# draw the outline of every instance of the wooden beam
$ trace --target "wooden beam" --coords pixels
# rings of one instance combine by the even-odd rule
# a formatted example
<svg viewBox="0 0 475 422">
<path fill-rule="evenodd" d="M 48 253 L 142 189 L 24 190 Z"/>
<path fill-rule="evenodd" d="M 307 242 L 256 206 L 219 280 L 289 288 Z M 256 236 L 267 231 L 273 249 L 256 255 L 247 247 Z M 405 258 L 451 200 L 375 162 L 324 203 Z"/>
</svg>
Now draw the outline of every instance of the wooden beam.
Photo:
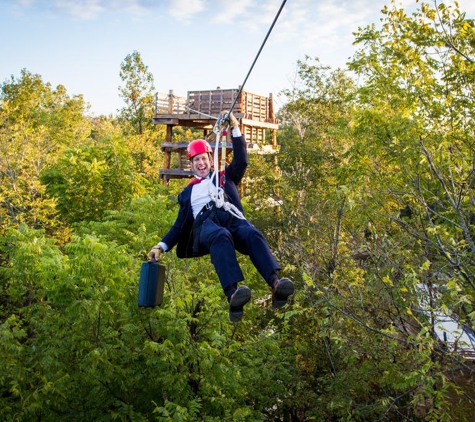
<svg viewBox="0 0 475 422">
<path fill-rule="evenodd" d="M 242 124 L 246 126 L 254 127 L 277 130 L 279 127 L 279 125 L 275 123 L 262 122 L 243 118 L 242 120 Z"/>
<path fill-rule="evenodd" d="M 189 144 L 188 142 L 163 142 L 162 141 L 161 146 L 162 151 L 174 152 L 178 152 L 185 151 L 187 148 Z M 226 149 L 229 150 L 233 150 L 232 143 L 227 143 L 226 145 Z M 213 142 L 209 145 L 214 149 L 215 147 L 215 143 Z M 218 142 L 218 149 L 222 149 L 222 144 Z"/>
<path fill-rule="evenodd" d="M 160 176 L 165 176 L 169 178 L 178 178 L 191 177 L 195 174 L 192 170 L 172 169 L 160 169 L 159 172 Z"/>
<path fill-rule="evenodd" d="M 173 126 L 179 125 L 178 120 L 178 119 L 165 118 L 161 118 L 153 117 L 152 121 L 154 125 L 155 124 L 160 124 L 171 125 L 175 125 Z"/>
</svg>

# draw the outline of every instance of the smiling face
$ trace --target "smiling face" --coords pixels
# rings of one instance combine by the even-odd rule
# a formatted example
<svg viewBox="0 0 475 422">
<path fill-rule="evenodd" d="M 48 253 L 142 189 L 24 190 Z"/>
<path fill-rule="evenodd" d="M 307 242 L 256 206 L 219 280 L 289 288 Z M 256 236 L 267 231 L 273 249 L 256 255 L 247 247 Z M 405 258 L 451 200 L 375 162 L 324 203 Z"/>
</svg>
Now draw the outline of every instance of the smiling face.
<svg viewBox="0 0 475 422">
<path fill-rule="evenodd" d="M 206 177 L 209 173 L 211 170 L 211 164 L 210 157 L 208 153 L 202 153 L 192 157 L 191 162 L 191 167 L 197 176 L 202 177 Z"/>
</svg>

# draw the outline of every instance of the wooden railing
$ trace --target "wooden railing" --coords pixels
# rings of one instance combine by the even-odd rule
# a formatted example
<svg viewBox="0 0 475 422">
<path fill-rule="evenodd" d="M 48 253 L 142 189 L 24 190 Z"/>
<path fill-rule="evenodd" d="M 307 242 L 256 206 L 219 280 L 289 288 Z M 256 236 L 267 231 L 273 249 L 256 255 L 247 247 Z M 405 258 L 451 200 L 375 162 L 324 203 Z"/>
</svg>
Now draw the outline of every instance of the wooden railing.
<svg viewBox="0 0 475 422">
<path fill-rule="evenodd" d="M 155 96 L 155 115 L 162 114 L 182 114 L 187 112 L 187 98 L 183 97 L 175 96 L 173 90 L 170 90 L 168 94 L 162 93 L 157 92 Z"/>
<path fill-rule="evenodd" d="M 173 95 L 173 90 L 170 90 L 168 94 L 160 93 L 156 93 L 155 102 L 155 116 L 163 115 L 182 114 L 200 114 L 214 118 L 218 116 L 222 110 L 229 110 L 234 103 L 233 114 L 241 114 L 244 119 L 255 122 L 276 124 L 274 113 L 272 96 L 266 97 L 243 91 L 242 90 L 236 102 L 235 101 L 240 89 L 217 89 L 213 90 L 195 91 L 189 91 L 186 98 Z"/>
</svg>

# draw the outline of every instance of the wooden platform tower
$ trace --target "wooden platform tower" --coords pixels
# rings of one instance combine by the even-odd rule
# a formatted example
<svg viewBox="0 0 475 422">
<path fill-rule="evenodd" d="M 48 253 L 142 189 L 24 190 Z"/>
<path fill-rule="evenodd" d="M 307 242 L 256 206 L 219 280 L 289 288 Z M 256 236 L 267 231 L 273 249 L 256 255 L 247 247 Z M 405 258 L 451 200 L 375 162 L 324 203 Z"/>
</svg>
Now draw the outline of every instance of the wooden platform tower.
<svg viewBox="0 0 475 422">
<path fill-rule="evenodd" d="M 204 138 L 211 132 L 221 111 L 230 109 L 240 89 L 223 89 L 217 88 L 216 90 L 200 91 L 189 91 L 186 97 L 177 97 L 171 89 L 168 94 L 157 93 L 155 99 L 155 108 L 153 123 L 166 125 L 166 142 L 162 143 L 161 148 L 165 155 L 164 168 L 160 170 L 160 176 L 167 184 L 170 179 L 179 179 L 193 176 L 186 153 L 186 149 L 189 142 L 172 142 L 173 127 L 178 126 L 202 129 Z M 245 137 L 249 152 L 266 153 L 275 153 L 279 148 L 276 142 L 276 132 L 278 128 L 278 121 L 275 119 L 272 94 L 267 97 L 260 96 L 242 90 L 233 109 L 233 113 L 240 123 L 241 131 Z M 171 159 L 172 153 L 177 154 L 177 168 L 171 168 Z M 232 145 L 228 142 L 226 146 L 226 157 L 232 152 Z M 270 132 L 269 137 L 266 136 L 266 131 Z M 215 144 L 211 143 L 212 148 Z"/>
</svg>

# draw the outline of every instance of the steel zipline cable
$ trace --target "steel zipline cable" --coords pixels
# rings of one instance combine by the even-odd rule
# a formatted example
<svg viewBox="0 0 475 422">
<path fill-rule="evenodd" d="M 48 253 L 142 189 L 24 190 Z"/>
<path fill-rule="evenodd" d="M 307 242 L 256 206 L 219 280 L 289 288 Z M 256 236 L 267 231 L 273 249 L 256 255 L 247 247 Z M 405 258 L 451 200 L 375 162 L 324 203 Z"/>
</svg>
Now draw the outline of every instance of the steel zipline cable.
<svg viewBox="0 0 475 422">
<path fill-rule="evenodd" d="M 229 212 L 236 217 L 241 219 L 245 219 L 244 215 L 232 204 L 226 201 L 225 200 L 223 190 L 219 188 L 218 150 L 219 139 L 222 138 L 222 165 L 224 170 L 224 166 L 226 151 L 226 138 L 222 136 L 223 131 L 226 130 L 229 124 L 229 115 L 232 111 L 259 57 L 261 52 L 275 25 L 287 0 L 283 0 L 283 1 L 265 37 L 251 66 L 242 84 L 239 89 L 227 114 L 218 116 L 217 120 L 214 126 L 213 131 L 215 135 L 214 163 L 214 172 L 211 178 L 215 177 L 214 189 L 209 192 L 212 201 L 215 202 L 217 208 L 222 208 Z"/>
<path fill-rule="evenodd" d="M 287 0 L 283 0 L 283 1 L 269 29 L 254 59 L 244 80 L 239 89 L 229 110 L 228 114 L 233 111 L 235 105 L 238 99 L 241 94 L 244 87 L 256 63 L 268 39 L 285 5 Z M 190 111 L 194 111 L 200 114 L 204 114 L 196 110 L 192 110 L 191 108 L 187 107 Z M 219 123 L 221 118 L 217 117 L 218 123 Z M 206 116 L 209 117 L 215 117 L 211 116 Z"/>
<path fill-rule="evenodd" d="M 272 31 L 280 15 L 280 14 L 284 7 L 287 0 L 284 0 L 281 5 L 268 31 L 258 52 L 239 90 L 229 111 L 229 114 L 233 109 L 243 89 L 243 88 L 247 81 L 254 67 L 254 66 L 258 59 L 262 50 L 263 50 L 264 46 Z"/>
</svg>

